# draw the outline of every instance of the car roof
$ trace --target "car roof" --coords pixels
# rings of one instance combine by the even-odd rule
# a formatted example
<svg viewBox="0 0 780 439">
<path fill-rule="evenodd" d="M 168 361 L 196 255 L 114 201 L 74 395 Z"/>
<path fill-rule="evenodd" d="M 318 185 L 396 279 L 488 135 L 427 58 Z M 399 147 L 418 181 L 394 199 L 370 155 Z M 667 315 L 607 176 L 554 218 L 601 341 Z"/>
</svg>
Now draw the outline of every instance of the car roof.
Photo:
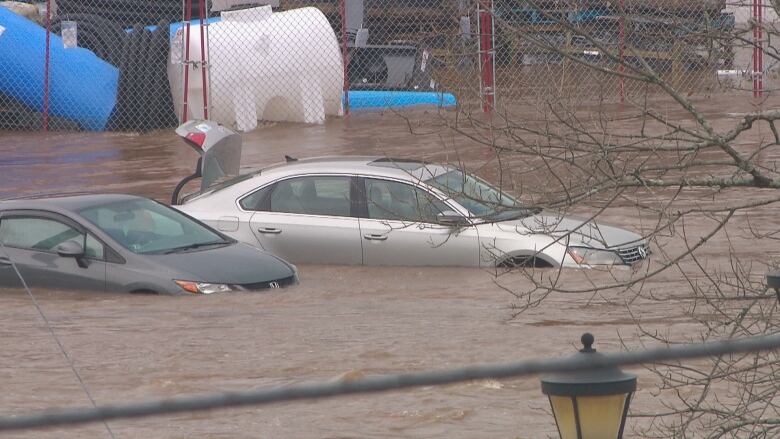
<svg viewBox="0 0 780 439">
<path fill-rule="evenodd" d="M 310 174 L 331 174 L 358 175 L 372 177 L 395 179 L 416 183 L 447 172 L 456 168 L 442 164 L 436 164 L 414 159 L 394 158 L 383 156 L 373 156 L 348 155 L 344 156 L 327 156 L 297 159 L 286 155 L 287 161 L 246 172 L 205 189 L 185 196 L 182 200 L 182 204 L 189 204 L 200 200 L 211 199 L 216 193 L 224 191 L 232 196 L 238 196 L 257 189 L 257 180 L 265 181 L 292 176 Z"/>
<path fill-rule="evenodd" d="M 136 200 L 145 198 L 139 196 L 123 194 L 91 194 L 69 195 L 55 195 L 37 194 L 35 195 L 25 196 L 10 200 L 0 201 L 0 210 L 14 210 L 19 209 L 42 210 L 67 211 L 72 212 L 94 206 L 116 202 Z"/>
<path fill-rule="evenodd" d="M 324 156 L 310 158 L 289 160 L 263 169 L 260 174 L 278 171 L 286 173 L 309 172 L 331 172 L 355 174 L 380 175 L 394 177 L 408 178 L 412 172 L 425 168 L 433 168 L 448 169 L 445 165 L 435 164 L 415 159 L 393 158 L 381 156 Z"/>
</svg>

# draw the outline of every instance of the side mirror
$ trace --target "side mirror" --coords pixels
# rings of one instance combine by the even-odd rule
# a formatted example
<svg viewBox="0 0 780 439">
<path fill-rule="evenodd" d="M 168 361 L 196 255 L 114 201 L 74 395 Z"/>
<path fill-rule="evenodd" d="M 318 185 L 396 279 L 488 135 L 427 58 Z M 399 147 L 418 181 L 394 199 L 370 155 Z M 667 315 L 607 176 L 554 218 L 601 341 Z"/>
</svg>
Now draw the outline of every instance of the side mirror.
<svg viewBox="0 0 780 439">
<path fill-rule="evenodd" d="M 778 303 L 780 303 L 780 271 L 776 272 L 771 272 L 766 275 L 767 286 L 774 289 L 777 297 Z"/>
<path fill-rule="evenodd" d="M 80 243 L 70 240 L 72 241 L 67 241 L 57 246 L 56 251 L 59 256 L 64 257 L 69 257 L 78 258 L 84 256 L 84 249 Z"/>
<path fill-rule="evenodd" d="M 71 240 L 63 243 L 57 246 L 56 250 L 57 254 L 61 257 L 71 257 L 75 259 L 79 267 L 83 268 L 87 268 L 88 264 L 84 258 L 85 250 L 81 243 Z"/>
<path fill-rule="evenodd" d="M 451 210 L 447 210 L 438 214 L 437 219 L 440 224 L 452 227 L 457 227 L 467 225 L 470 223 L 463 215 Z"/>
</svg>

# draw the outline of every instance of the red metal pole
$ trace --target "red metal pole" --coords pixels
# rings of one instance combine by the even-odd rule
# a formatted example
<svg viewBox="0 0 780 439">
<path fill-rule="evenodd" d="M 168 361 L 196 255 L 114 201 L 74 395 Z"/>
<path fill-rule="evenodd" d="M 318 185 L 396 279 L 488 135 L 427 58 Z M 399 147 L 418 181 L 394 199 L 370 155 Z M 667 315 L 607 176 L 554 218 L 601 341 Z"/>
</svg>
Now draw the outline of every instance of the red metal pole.
<svg viewBox="0 0 780 439">
<path fill-rule="evenodd" d="M 50 44 L 51 22 L 51 1 L 47 0 L 46 5 L 46 26 L 45 49 L 44 81 L 42 119 L 42 127 L 43 131 L 48 131 L 49 105 L 50 59 Z"/>
<path fill-rule="evenodd" d="M 202 78 L 203 104 L 203 118 L 207 120 L 209 118 L 208 113 L 208 100 L 207 96 L 208 92 L 206 56 L 205 51 L 205 38 L 204 17 L 206 13 L 205 8 L 206 0 L 199 0 L 200 33 L 201 66 Z"/>
<path fill-rule="evenodd" d="M 348 40 L 346 26 L 346 0 L 340 0 L 340 13 L 341 29 L 342 45 L 343 67 L 343 81 L 344 103 L 344 114 L 345 116 L 349 114 L 349 63 Z"/>
<path fill-rule="evenodd" d="M 187 122 L 188 100 L 189 72 L 190 44 L 190 21 L 192 17 L 191 10 L 192 5 L 191 0 L 185 0 L 185 20 L 186 24 L 184 40 L 185 52 L 183 63 L 184 72 L 183 87 L 183 100 L 182 123 Z"/>
<path fill-rule="evenodd" d="M 762 43 L 763 33 L 762 29 L 763 7 L 763 0 L 754 0 L 752 4 L 752 16 L 754 20 L 753 37 L 754 48 L 753 53 L 753 96 L 757 98 L 763 96 L 763 81 L 762 77 L 763 71 L 763 58 Z"/>
<path fill-rule="evenodd" d="M 758 0 L 758 28 L 758 38 L 757 42 L 758 52 L 758 97 L 763 97 L 763 69 L 764 65 L 763 60 L 763 18 L 764 0 Z"/>
<path fill-rule="evenodd" d="M 619 11 L 620 15 L 619 20 L 619 66 L 618 68 L 620 73 L 624 73 L 624 60 L 625 38 L 625 23 L 624 0 L 620 0 L 619 5 Z M 621 103 L 623 103 L 625 98 L 625 78 L 621 75 L 619 85 L 620 89 L 619 91 Z"/>
<path fill-rule="evenodd" d="M 480 67 L 482 75 L 483 107 L 483 112 L 488 113 L 492 111 L 494 104 L 494 70 L 493 29 L 493 15 L 492 0 L 482 0 L 480 4 L 479 18 L 480 30 L 479 48 L 480 56 Z"/>
<path fill-rule="evenodd" d="M 758 56 L 757 53 L 757 30 L 755 26 L 753 29 L 753 42 L 754 44 L 752 62 L 753 62 L 752 75 L 753 98 L 757 97 L 757 87 L 756 76 Z M 752 4 L 751 15 L 755 23 L 757 19 L 757 0 L 754 0 Z"/>
</svg>

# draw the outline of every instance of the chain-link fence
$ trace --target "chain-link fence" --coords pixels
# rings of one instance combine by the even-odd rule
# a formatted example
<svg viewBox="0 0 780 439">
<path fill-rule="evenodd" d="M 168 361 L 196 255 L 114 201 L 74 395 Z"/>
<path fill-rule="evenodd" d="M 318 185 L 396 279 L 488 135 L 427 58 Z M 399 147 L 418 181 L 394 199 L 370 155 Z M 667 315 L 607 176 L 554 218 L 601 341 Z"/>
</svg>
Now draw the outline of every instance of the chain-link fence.
<svg viewBox="0 0 780 439">
<path fill-rule="evenodd" d="M 662 90 L 656 83 L 662 80 L 684 96 L 743 92 L 747 98 L 754 88 L 771 92 L 776 74 L 775 62 L 768 62 L 776 51 L 768 45 L 776 29 L 777 16 L 769 0 L 562 0 L 497 0 L 492 4 L 495 20 L 495 70 L 497 95 L 507 101 L 528 96 L 580 97 L 613 100 L 655 93 Z"/>
<path fill-rule="evenodd" d="M 399 111 L 422 104 L 446 107 L 472 108 L 514 105 L 528 99 L 577 96 L 615 101 L 657 89 L 649 77 L 656 76 L 684 94 L 742 93 L 749 97 L 755 87 L 771 92 L 776 76 L 776 51 L 770 46 L 777 18 L 770 0 L 308 0 L 51 0 L 43 3 L 0 1 L 0 129 L 67 129 L 144 131 L 171 127 L 186 119 L 209 118 L 246 132 L 263 120 L 320 123 L 328 117 L 368 108 L 392 108 Z"/>
</svg>

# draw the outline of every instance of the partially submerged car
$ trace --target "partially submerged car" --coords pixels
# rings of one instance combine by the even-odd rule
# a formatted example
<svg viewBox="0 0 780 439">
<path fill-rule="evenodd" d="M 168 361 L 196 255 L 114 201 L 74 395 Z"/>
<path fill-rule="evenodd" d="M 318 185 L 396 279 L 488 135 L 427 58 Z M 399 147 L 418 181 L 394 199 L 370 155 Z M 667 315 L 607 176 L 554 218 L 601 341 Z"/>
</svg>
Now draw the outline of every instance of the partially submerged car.
<svg viewBox="0 0 780 439">
<path fill-rule="evenodd" d="M 509 195 L 489 183 L 452 166 L 380 157 L 346 157 L 295 159 L 217 183 L 185 198 L 177 208 L 238 240 L 255 245 L 295 263 L 402 265 L 585 267 L 604 265 L 631 265 L 648 257 L 649 249 L 646 240 L 636 233 L 585 219 L 552 214 L 526 207 Z"/>
<path fill-rule="evenodd" d="M 0 287 L 21 287 L 17 270 L 28 286 L 45 288 L 168 294 L 207 294 L 232 291 L 248 291 L 284 287 L 297 283 L 297 272 L 294 266 L 279 258 L 255 247 L 237 241 L 180 212 L 150 199 L 131 195 L 96 194 L 45 198 L 34 198 L 0 201 Z"/>
</svg>

